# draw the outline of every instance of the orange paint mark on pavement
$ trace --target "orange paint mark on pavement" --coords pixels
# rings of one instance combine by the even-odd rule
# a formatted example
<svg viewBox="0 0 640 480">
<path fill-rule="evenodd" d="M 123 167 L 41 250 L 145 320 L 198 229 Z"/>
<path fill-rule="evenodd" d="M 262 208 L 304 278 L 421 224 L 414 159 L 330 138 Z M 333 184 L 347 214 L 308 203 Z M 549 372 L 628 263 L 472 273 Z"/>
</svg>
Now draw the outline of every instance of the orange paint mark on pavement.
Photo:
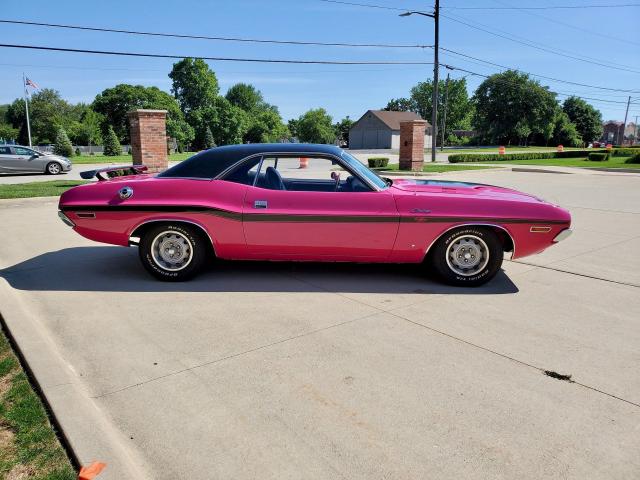
<svg viewBox="0 0 640 480">
<path fill-rule="evenodd" d="M 86 467 L 81 468 L 78 476 L 78 480 L 91 480 L 101 473 L 104 468 L 107 467 L 105 463 L 98 462 L 94 462 Z"/>
</svg>

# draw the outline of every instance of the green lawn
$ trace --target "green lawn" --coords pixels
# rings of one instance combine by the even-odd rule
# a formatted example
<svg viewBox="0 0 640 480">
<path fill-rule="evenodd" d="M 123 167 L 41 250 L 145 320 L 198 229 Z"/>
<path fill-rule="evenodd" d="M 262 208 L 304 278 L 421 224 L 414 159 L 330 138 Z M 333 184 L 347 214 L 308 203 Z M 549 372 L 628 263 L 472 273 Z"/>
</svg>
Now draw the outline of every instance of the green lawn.
<svg viewBox="0 0 640 480">
<path fill-rule="evenodd" d="M 625 164 L 625 161 L 630 157 L 616 157 L 610 156 L 608 160 L 603 162 L 597 161 L 589 161 L 586 157 L 580 158 L 571 158 L 528 160 L 510 160 L 502 162 L 487 162 L 486 164 L 498 165 L 503 164 L 534 165 L 545 166 L 559 166 L 574 167 L 591 168 L 595 167 L 606 168 L 640 168 L 640 164 Z"/>
<path fill-rule="evenodd" d="M 467 170 L 477 170 L 490 168 L 494 168 L 496 167 L 474 165 L 470 164 L 460 164 L 426 163 L 423 167 L 423 172 L 432 173 L 436 173 Z M 383 168 L 374 168 L 374 170 L 380 173 L 392 171 L 399 171 L 399 164 L 391 164 Z"/>
<path fill-rule="evenodd" d="M 127 154 L 118 156 L 88 155 L 74 156 L 70 158 L 71 162 L 78 165 L 83 164 L 112 163 L 115 164 L 132 164 L 132 156 Z M 183 153 L 178 153 L 169 155 L 169 161 L 181 161 L 186 159 L 195 154 L 197 152 L 187 152 Z"/>
<path fill-rule="evenodd" d="M 24 198 L 35 197 L 58 196 L 70 188 L 75 186 L 84 184 L 89 182 L 76 180 L 51 180 L 53 181 L 34 182 L 19 184 L 12 184 L 0 185 L 0 199 Z"/>
<path fill-rule="evenodd" d="M 0 478 L 12 479 L 71 480 L 76 479 L 76 474 L 56 435 L 41 401 L 34 391 L 18 360 L 13 352 L 4 332 L 0 331 Z"/>
</svg>

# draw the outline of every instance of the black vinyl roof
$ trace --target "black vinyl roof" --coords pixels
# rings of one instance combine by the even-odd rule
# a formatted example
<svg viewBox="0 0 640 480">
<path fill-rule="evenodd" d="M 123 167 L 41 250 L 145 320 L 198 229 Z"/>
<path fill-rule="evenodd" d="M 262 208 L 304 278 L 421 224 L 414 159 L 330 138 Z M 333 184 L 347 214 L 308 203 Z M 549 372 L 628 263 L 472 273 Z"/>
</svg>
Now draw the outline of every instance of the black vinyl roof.
<svg viewBox="0 0 640 480">
<path fill-rule="evenodd" d="M 342 151 L 338 146 L 322 144 L 286 143 L 271 143 L 267 144 L 248 144 L 232 145 L 217 147 L 202 151 L 182 162 L 159 174 L 158 177 L 208 178 L 214 178 L 243 158 L 256 154 L 283 153 L 289 154 L 306 153 L 328 154 L 337 156 L 341 155 Z"/>
</svg>

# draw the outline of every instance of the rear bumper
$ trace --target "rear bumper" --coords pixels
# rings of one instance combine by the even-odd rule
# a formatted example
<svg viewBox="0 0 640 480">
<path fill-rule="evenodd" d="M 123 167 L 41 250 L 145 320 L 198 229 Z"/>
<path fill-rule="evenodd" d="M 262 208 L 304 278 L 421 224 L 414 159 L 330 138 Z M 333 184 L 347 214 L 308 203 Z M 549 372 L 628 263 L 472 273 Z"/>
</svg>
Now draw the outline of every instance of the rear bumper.
<svg viewBox="0 0 640 480">
<path fill-rule="evenodd" d="M 570 228 L 566 228 L 556 235 L 553 240 L 554 243 L 557 243 L 569 237 L 572 233 L 572 229 Z"/>
</svg>

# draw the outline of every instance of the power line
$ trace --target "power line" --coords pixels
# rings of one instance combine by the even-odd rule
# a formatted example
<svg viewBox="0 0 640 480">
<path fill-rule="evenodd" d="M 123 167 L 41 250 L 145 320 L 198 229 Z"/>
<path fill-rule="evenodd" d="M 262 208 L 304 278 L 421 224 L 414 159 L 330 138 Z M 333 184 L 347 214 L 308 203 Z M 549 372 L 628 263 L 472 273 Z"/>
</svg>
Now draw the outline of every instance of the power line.
<svg viewBox="0 0 640 480">
<path fill-rule="evenodd" d="M 319 0 L 320 2 L 338 4 L 351 6 L 366 7 L 370 8 L 405 12 L 413 9 L 406 8 L 402 8 L 370 4 L 359 3 L 346 1 L 336 0 Z"/>
<path fill-rule="evenodd" d="M 472 24 L 458 18 L 445 14 L 441 14 L 442 17 L 494 36 L 508 40 L 512 42 L 524 45 L 544 52 L 594 65 L 601 66 L 607 68 L 640 74 L 640 71 L 628 68 L 627 66 L 616 66 L 613 64 L 608 64 L 586 57 L 582 57 L 567 53 L 564 53 L 556 48 L 546 46 L 542 44 L 508 34 L 498 33 L 486 28 L 482 28 L 482 24 L 475 22 Z"/>
<path fill-rule="evenodd" d="M 604 38 L 612 39 L 627 44 L 640 45 L 640 43 L 598 31 L 593 30 L 569 23 L 564 22 L 532 11 L 524 10 L 521 13 L 540 18 L 548 22 L 550 22 L 579 31 L 591 34 L 592 35 Z M 505 6 L 512 6 L 500 0 L 495 0 L 493 1 Z"/>
<path fill-rule="evenodd" d="M 0 23 L 9 24 L 35 26 L 86 31 L 116 33 L 143 36 L 148 36 L 189 39 L 236 42 L 290 45 L 311 46 L 352 47 L 383 48 L 421 48 L 432 47 L 429 45 L 395 44 L 369 43 L 324 42 L 310 41 L 282 40 L 249 38 L 208 36 L 144 31 L 130 30 L 63 24 L 58 24 L 16 20 L 0 19 Z"/>
<path fill-rule="evenodd" d="M 580 83 L 537 74 L 532 73 L 521 70 L 489 61 L 447 48 L 441 48 L 442 50 L 459 56 L 464 57 L 480 62 L 484 63 L 504 69 L 515 70 L 533 76 L 551 81 L 573 85 L 597 89 L 620 92 L 633 93 L 640 93 L 640 92 L 636 90 L 620 89 Z"/>
<path fill-rule="evenodd" d="M 10 44 L 0 44 L 0 48 L 10 48 L 36 50 L 53 51 L 71 53 L 80 53 L 104 55 L 156 58 L 181 59 L 189 57 L 212 61 L 263 63 L 296 64 L 348 65 L 432 65 L 434 62 L 412 61 L 344 61 L 322 60 L 277 59 L 246 58 L 236 57 L 212 57 L 188 55 L 155 54 L 145 53 L 97 50 L 81 49 L 30 45 Z"/>
<path fill-rule="evenodd" d="M 565 9 L 578 9 L 601 8 L 613 8 L 636 7 L 640 7 L 640 3 L 635 3 L 633 4 L 617 4 L 609 5 L 605 4 L 591 5 L 561 5 L 521 7 L 494 7 L 490 6 L 486 7 L 475 7 L 453 6 L 440 7 L 443 8 L 461 10 L 542 10 Z"/>
</svg>

